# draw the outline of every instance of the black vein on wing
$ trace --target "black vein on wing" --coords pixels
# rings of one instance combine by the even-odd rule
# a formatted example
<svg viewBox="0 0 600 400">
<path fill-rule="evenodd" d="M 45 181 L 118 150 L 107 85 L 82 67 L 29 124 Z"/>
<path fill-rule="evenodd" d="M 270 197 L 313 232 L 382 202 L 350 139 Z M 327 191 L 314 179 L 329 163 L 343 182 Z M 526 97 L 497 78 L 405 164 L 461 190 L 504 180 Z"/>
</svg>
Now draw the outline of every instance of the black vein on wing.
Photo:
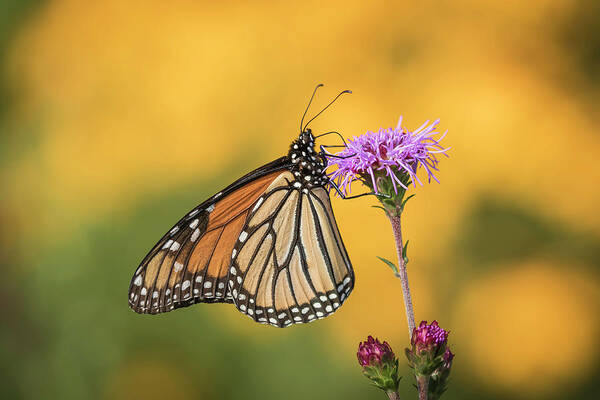
<svg viewBox="0 0 600 400">
<path fill-rule="evenodd" d="M 322 208 L 327 218 L 327 222 L 332 230 L 334 236 L 334 240 L 340 250 L 342 256 L 345 262 L 346 266 L 347 273 L 352 279 L 354 282 L 354 276 L 349 258 L 345 247 L 343 243 L 339 241 L 336 232 L 340 232 L 334 219 L 332 222 L 332 216 L 328 209 L 320 198 L 314 194 L 312 194 L 315 200 Z M 352 284 L 353 287 L 353 281 Z"/>
<path fill-rule="evenodd" d="M 307 195 L 309 202 L 314 225 L 315 224 L 317 240 L 322 254 L 326 264 L 329 276 L 335 288 L 337 285 L 330 256 L 325 243 L 322 229 L 319 216 L 310 196 Z M 334 237 L 334 241 L 337 245 L 337 239 Z"/>
</svg>

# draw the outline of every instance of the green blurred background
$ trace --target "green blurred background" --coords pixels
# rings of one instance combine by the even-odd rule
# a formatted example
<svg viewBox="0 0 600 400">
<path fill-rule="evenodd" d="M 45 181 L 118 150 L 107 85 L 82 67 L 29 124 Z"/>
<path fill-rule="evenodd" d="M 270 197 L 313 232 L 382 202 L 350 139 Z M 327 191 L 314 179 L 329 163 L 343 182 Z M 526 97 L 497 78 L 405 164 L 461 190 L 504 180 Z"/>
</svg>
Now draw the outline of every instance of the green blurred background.
<svg viewBox="0 0 600 400">
<path fill-rule="evenodd" d="M 0 226 L 2 270 L 0 348 L 0 394 L 2 398 L 119 399 L 367 399 L 384 398 L 361 375 L 355 356 L 357 343 L 370 334 L 389 341 L 399 355 L 408 342 L 399 283 L 375 256 L 395 257 L 389 224 L 370 198 L 332 203 L 357 274 L 356 290 L 338 314 L 316 323 L 282 330 L 255 324 L 227 305 L 201 305 L 158 316 L 140 316 L 127 309 L 128 282 L 139 261 L 168 227 L 189 209 L 242 174 L 285 153 L 314 84 L 326 83 L 315 104 L 323 105 L 342 88 L 354 90 L 312 125 L 317 132 L 336 129 L 348 136 L 394 124 L 401 113 L 408 128 L 417 128 L 426 119 L 441 118 L 452 158 L 441 161 L 440 184 L 419 187 L 406 212 L 404 234 L 411 242 L 409 271 L 418 320 L 435 320 L 451 331 L 450 344 L 456 355 L 452 382 L 445 399 L 598 399 L 600 364 L 600 212 L 598 109 L 600 104 L 600 8 L 597 1 L 535 0 L 529 2 L 478 0 L 399 2 L 375 1 L 234 2 L 164 1 L 2 0 L 0 14 Z M 402 398 L 417 398 L 406 366 L 402 362 Z"/>
</svg>

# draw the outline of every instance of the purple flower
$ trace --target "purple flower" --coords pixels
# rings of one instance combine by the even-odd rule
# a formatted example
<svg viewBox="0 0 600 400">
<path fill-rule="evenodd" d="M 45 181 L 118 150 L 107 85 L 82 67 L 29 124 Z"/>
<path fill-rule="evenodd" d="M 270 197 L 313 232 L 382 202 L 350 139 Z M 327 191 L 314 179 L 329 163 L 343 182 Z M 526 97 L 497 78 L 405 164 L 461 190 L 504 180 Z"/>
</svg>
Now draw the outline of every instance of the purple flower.
<svg viewBox="0 0 600 400">
<path fill-rule="evenodd" d="M 360 343 L 357 354 L 358 361 L 361 366 L 378 366 L 384 363 L 389 363 L 390 361 L 394 360 L 395 356 L 389 344 L 386 342 L 381 343 L 378 339 L 374 339 L 372 336 L 368 336 L 367 341 Z"/>
<path fill-rule="evenodd" d="M 429 326 L 426 321 L 422 321 L 418 327 L 414 328 L 411 340 L 411 343 L 418 354 L 424 351 L 436 350 L 446 345 L 449 332 L 448 332 L 440 327 L 435 319 Z M 449 353 L 449 357 L 453 357 L 453 354 Z"/>
<path fill-rule="evenodd" d="M 352 181 L 358 180 L 367 183 L 375 192 L 379 194 L 378 178 L 385 177 L 390 178 L 395 194 L 399 194 L 397 185 L 406 190 L 411 182 L 415 187 L 417 182 L 422 185 L 421 181 L 417 176 L 417 169 L 422 166 L 427 172 L 429 182 L 433 179 L 439 183 L 434 174 L 437 169 L 438 161 L 435 154 L 440 153 L 446 155 L 448 148 L 443 148 L 439 143 L 446 133 L 436 140 L 432 137 L 437 134 L 436 129 L 439 119 L 428 126 L 428 120 L 422 126 L 411 132 L 401 126 L 402 118 L 401 116 L 396 128 L 382 128 L 377 132 L 368 132 L 349 141 L 345 149 L 340 152 L 334 157 L 328 157 L 328 167 L 337 166 L 337 170 L 329 175 L 330 179 L 336 183 L 345 194 L 350 193 Z"/>
</svg>

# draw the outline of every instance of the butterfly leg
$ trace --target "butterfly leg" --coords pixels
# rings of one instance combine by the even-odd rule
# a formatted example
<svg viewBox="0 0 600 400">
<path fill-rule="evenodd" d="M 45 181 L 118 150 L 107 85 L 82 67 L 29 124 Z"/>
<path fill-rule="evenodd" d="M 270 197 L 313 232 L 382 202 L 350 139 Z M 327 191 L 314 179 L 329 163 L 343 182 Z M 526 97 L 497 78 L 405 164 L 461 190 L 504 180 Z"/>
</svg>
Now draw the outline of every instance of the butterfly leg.
<svg viewBox="0 0 600 400">
<path fill-rule="evenodd" d="M 387 198 L 391 198 L 391 196 L 374 192 L 363 193 L 358 195 L 348 196 L 345 195 L 340 189 L 335 182 L 334 182 L 330 180 L 329 183 L 336 191 L 341 198 L 345 200 L 348 200 L 357 198 L 365 196 L 372 195 Z"/>
<path fill-rule="evenodd" d="M 325 148 L 340 147 L 344 147 L 346 146 L 338 145 L 330 145 L 326 146 L 324 145 L 320 145 L 320 151 L 321 149 L 320 155 L 323 157 L 329 157 L 333 158 L 342 159 L 350 158 L 356 156 L 356 154 L 346 155 L 348 156 L 340 156 L 328 153 Z"/>
<path fill-rule="evenodd" d="M 347 144 L 344 138 L 339 132 L 335 131 L 330 131 L 316 136 L 315 139 L 317 139 L 317 138 L 331 134 L 335 134 L 339 136 L 344 144 L 343 146 L 324 146 L 327 147 L 346 147 L 347 145 Z"/>
</svg>

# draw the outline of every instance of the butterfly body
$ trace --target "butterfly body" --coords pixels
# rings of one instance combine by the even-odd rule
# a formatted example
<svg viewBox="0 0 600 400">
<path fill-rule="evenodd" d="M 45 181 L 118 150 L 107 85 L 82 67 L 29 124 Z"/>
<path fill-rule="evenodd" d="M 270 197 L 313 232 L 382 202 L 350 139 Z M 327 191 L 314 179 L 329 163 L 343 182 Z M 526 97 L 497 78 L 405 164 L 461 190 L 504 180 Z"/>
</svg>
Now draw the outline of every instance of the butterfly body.
<svg viewBox="0 0 600 400">
<path fill-rule="evenodd" d="M 292 142 L 288 156 L 289 160 L 292 165 L 291 169 L 297 182 L 305 191 L 311 188 L 319 186 L 324 187 L 328 183 L 328 179 L 325 173 L 327 162 L 322 155 L 318 154 L 314 148 L 314 137 L 309 129 L 301 134 L 298 139 Z"/>
<path fill-rule="evenodd" d="M 129 305 L 135 312 L 153 314 L 165 312 L 197 303 L 225 302 L 234 304 L 238 310 L 257 322 L 285 328 L 294 324 L 312 322 L 335 312 L 351 292 L 354 284 L 354 273 L 335 221 L 326 185 L 329 181 L 325 171 L 327 164 L 325 157 L 314 150 L 315 139 L 310 130 L 304 130 L 290 146 L 288 154 L 249 173 L 195 208 L 179 221 L 150 251 L 132 277 L 129 293 Z"/>
</svg>

